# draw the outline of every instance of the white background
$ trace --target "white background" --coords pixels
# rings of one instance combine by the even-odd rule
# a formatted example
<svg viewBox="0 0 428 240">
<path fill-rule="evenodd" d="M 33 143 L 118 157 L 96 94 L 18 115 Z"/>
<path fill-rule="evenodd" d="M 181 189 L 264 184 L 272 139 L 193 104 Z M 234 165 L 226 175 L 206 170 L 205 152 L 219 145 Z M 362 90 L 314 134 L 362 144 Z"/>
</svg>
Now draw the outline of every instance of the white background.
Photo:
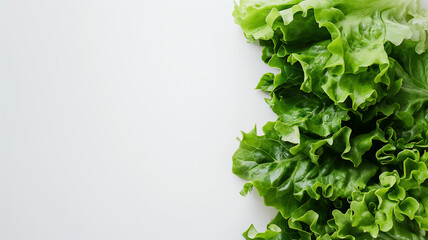
<svg viewBox="0 0 428 240">
<path fill-rule="evenodd" d="M 212 239 L 242 239 L 240 234 L 254 222 L 261 228 L 275 215 L 273 210 L 267 210 L 256 194 L 246 198 L 239 195 L 243 182 L 231 173 L 232 155 L 237 148 L 241 130 L 249 131 L 257 122 L 260 126 L 275 117 L 263 100 L 264 95 L 254 89 L 261 75 L 269 70 L 260 59 L 260 47 L 246 43 L 240 28 L 233 23 L 233 0 L 190 1 L 92 0 L 68 1 L 63 0 L 11 1 L 0 0 L 0 240 L 127 239 L 173 240 Z"/>
<path fill-rule="evenodd" d="M 255 192 L 245 198 L 239 195 L 243 182 L 231 173 L 231 156 L 238 146 L 240 130 L 249 131 L 256 123 L 260 126 L 275 117 L 263 100 L 265 96 L 254 89 L 261 75 L 270 70 L 260 61 L 261 48 L 253 44 L 247 44 L 239 27 L 233 23 L 233 0 L 163 0 L 78 0 L 74 1 L 56 0 L 0 0 L 0 240 L 109 240 L 144 239 L 157 240 L 242 239 L 241 234 L 253 222 L 260 231 L 275 214 L 274 210 L 266 208 Z"/>
</svg>

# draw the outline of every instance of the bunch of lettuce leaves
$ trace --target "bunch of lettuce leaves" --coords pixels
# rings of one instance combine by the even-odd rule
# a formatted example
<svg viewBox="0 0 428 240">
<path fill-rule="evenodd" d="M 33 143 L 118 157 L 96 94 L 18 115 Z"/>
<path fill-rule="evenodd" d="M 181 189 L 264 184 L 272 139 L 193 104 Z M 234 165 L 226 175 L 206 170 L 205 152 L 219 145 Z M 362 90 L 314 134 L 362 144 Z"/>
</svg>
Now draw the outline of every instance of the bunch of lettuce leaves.
<svg viewBox="0 0 428 240">
<path fill-rule="evenodd" d="M 353 239 L 362 240 L 378 239 L 391 240 L 428 240 L 428 169 L 428 12 L 422 9 L 418 0 L 242 0 L 235 7 L 233 15 L 249 42 L 257 40 L 263 48 L 262 60 L 270 66 L 278 69 L 279 74 L 266 73 L 256 87 L 269 95 L 266 101 L 278 118 L 264 126 L 262 135 L 258 135 L 255 129 L 243 135 L 238 149 L 233 157 L 233 173 L 247 181 L 240 193 L 244 195 L 255 188 L 266 204 L 279 210 L 277 216 L 269 223 L 265 232 L 259 232 L 252 226 L 243 234 L 246 239 L 267 240 Z"/>
</svg>

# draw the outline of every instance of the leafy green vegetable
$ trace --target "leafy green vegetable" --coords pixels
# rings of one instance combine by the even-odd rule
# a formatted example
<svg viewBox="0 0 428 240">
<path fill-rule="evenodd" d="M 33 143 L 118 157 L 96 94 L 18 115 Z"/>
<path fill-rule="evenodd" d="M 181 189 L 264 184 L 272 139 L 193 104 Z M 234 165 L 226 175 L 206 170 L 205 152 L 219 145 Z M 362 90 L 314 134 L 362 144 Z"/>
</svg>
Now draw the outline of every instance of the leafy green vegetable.
<svg viewBox="0 0 428 240">
<path fill-rule="evenodd" d="M 428 12 L 422 9 L 418 0 L 242 0 L 235 7 L 233 15 L 249 42 L 258 40 L 262 48 L 262 60 L 271 67 L 279 69 L 279 74 L 265 73 L 256 87 L 269 95 L 266 101 L 278 118 L 263 127 L 264 135 L 257 135 L 256 129 L 243 134 L 239 148 L 233 156 L 233 173 L 247 181 L 240 194 L 245 195 L 254 188 L 264 199 L 265 204 L 278 209 L 278 214 L 263 233 L 258 233 L 253 225 L 242 235 L 247 239 L 267 240 L 294 239 L 309 239 L 325 240 L 354 239 L 358 240 L 381 239 L 420 240 L 428 238 L 428 43 Z"/>
</svg>

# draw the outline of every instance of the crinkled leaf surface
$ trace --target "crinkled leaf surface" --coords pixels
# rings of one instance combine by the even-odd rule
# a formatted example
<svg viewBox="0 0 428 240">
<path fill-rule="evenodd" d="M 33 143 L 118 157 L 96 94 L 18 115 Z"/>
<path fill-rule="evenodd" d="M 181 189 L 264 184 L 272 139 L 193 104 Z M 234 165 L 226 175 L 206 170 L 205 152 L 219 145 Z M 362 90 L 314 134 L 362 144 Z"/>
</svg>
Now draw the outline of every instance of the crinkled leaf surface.
<svg viewBox="0 0 428 240">
<path fill-rule="evenodd" d="M 241 193 L 245 195 L 254 187 L 264 199 L 265 204 L 276 208 L 279 212 L 268 226 L 267 231 L 260 233 L 252 226 L 244 233 L 245 239 L 270 239 L 335 240 L 344 239 L 361 240 L 380 239 L 417 240 L 428 239 L 428 123 L 428 55 L 427 50 L 428 13 L 420 7 L 419 0 L 241 0 L 235 7 L 233 15 L 249 41 L 258 40 L 263 49 L 261 58 L 268 65 L 279 70 L 279 74 L 269 73 L 264 74 L 256 88 L 268 93 L 266 101 L 278 118 L 263 127 L 264 135 L 257 135 L 255 129 L 243 135 L 239 147 L 233 157 L 233 172 L 247 181 Z"/>
</svg>

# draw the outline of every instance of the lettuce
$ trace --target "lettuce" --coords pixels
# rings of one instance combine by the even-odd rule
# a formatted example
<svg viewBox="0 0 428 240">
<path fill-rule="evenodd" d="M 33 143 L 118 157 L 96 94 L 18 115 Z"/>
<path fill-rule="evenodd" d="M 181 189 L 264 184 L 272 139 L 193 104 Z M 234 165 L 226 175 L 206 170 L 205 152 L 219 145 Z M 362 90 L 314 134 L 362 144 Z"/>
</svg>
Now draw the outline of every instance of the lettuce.
<svg viewBox="0 0 428 240">
<path fill-rule="evenodd" d="M 257 40 L 263 48 L 261 59 L 271 67 L 279 69 L 279 74 L 269 73 L 264 74 L 256 88 L 268 93 L 266 102 L 278 118 L 264 126 L 262 135 L 258 135 L 255 128 L 251 131 L 243 134 L 239 147 L 233 156 L 233 173 L 247 181 L 240 194 L 245 195 L 254 188 L 264 199 L 265 204 L 278 210 L 277 216 L 269 223 L 265 232 L 260 233 L 252 226 L 242 235 L 247 239 L 267 240 L 272 239 L 317 239 L 321 240 L 352 239 L 362 240 L 373 239 L 408 239 L 420 240 L 428 238 L 428 55 L 427 47 L 428 13 L 421 8 L 419 0 L 241 0 L 235 7 L 233 15 L 249 42 Z"/>
</svg>

